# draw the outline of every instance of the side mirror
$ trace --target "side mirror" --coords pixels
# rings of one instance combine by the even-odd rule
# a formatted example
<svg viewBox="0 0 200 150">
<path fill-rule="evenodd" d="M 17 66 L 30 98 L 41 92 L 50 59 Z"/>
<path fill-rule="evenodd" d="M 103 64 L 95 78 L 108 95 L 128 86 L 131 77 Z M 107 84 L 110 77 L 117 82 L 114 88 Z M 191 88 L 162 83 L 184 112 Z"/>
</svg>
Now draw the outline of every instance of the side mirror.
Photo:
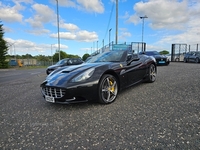
<svg viewBox="0 0 200 150">
<path fill-rule="evenodd" d="M 128 55 L 127 58 L 127 65 L 129 65 L 134 61 L 138 61 L 139 59 L 138 55 Z"/>
<path fill-rule="evenodd" d="M 132 55 L 128 55 L 127 58 L 127 62 L 128 62 L 132 59 Z"/>
</svg>

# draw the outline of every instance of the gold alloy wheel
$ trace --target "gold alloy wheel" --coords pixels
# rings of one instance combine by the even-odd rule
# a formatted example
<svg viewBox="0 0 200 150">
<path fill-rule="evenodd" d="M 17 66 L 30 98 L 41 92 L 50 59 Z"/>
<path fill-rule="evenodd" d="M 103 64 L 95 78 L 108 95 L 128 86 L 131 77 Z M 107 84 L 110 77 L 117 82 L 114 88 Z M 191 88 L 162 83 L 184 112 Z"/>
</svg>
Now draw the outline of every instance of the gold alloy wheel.
<svg viewBox="0 0 200 150">
<path fill-rule="evenodd" d="M 118 87 L 117 82 L 113 76 L 108 76 L 103 80 L 102 85 L 101 96 L 102 100 L 106 103 L 110 103 L 112 102 L 116 99 L 118 91 Z"/>
</svg>

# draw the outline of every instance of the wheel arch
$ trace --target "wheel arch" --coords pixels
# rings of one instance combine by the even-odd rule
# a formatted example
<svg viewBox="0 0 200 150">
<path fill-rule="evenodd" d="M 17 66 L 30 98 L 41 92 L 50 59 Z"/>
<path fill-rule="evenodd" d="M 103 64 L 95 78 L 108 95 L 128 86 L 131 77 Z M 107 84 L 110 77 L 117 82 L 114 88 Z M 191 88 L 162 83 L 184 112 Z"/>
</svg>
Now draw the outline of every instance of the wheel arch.
<svg viewBox="0 0 200 150">
<path fill-rule="evenodd" d="M 153 64 L 155 66 L 156 72 L 157 74 L 157 66 L 156 62 L 153 62 L 149 64 L 148 69 L 149 69 L 151 64 Z"/>
<path fill-rule="evenodd" d="M 119 92 L 120 90 L 120 81 L 119 76 L 113 71 L 115 70 L 108 70 L 104 72 L 101 76 L 99 81 L 101 81 L 102 77 L 106 74 L 108 74 L 112 75 L 116 78 L 118 86 Z M 100 83 L 101 82 L 97 83 L 100 84 Z"/>
</svg>

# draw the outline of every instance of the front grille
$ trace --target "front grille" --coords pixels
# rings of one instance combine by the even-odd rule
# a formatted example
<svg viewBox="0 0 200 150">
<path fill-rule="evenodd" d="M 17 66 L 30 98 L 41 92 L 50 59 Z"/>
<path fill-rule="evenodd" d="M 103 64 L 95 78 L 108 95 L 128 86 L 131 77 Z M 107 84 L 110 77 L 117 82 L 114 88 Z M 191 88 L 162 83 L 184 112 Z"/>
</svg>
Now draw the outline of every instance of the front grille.
<svg viewBox="0 0 200 150">
<path fill-rule="evenodd" d="M 160 61 L 166 61 L 166 58 L 158 58 L 155 60 Z"/>
<path fill-rule="evenodd" d="M 47 87 L 42 87 L 42 91 L 44 95 L 56 98 L 62 98 L 65 94 L 66 90 L 61 88 Z"/>
</svg>

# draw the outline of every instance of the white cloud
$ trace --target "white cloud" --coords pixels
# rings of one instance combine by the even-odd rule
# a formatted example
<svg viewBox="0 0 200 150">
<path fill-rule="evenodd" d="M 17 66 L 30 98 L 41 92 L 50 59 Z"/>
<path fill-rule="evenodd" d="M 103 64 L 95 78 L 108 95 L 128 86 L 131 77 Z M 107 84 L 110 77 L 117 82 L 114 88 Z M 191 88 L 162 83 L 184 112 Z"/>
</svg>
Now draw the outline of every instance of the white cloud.
<svg viewBox="0 0 200 150">
<path fill-rule="evenodd" d="M 9 54 L 13 55 L 18 54 L 34 54 L 36 55 L 43 54 L 43 53 L 51 55 L 51 47 L 53 51 L 53 54 L 58 47 L 58 44 L 54 44 L 53 43 L 52 48 L 50 44 L 38 44 L 27 40 L 21 39 L 16 40 L 9 38 L 5 38 L 5 39 L 9 44 L 10 45 L 9 48 Z M 60 44 L 60 48 L 63 49 L 68 49 L 68 46 L 66 45 Z"/>
<path fill-rule="evenodd" d="M 58 0 L 58 5 L 61 7 L 71 7 L 81 10 L 89 12 L 99 13 L 103 13 L 104 11 L 104 6 L 101 0 L 76 0 L 77 1 L 73 0 Z M 51 3 L 56 4 L 56 0 L 51 0 Z"/>
<path fill-rule="evenodd" d="M 128 29 L 124 28 L 120 28 L 119 31 L 120 29 L 120 34 L 119 39 L 122 40 L 126 40 L 127 37 L 131 37 L 131 33 L 126 30 Z"/>
<path fill-rule="evenodd" d="M 102 2 L 100 1 L 102 0 L 91 0 L 93 1 L 89 0 L 91 1 L 87 0 L 77 0 L 77 2 L 80 6 L 82 10 L 83 9 L 89 12 L 102 13 L 104 12 L 104 6 Z"/>
<path fill-rule="evenodd" d="M 60 22 L 60 28 L 63 28 L 70 31 L 74 31 L 79 30 L 79 27 L 77 25 L 70 23 L 68 23 Z"/>
<path fill-rule="evenodd" d="M 31 18 L 24 20 L 29 23 L 30 23 L 33 28 L 42 28 L 44 24 L 44 23 L 48 23 L 55 19 L 56 18 L 55 15 L 54 11 L 47 6 L 48 5 L 39 4 L 35 4 L 31 7 L 35 10 L 36 14 Z"/>
<path fill-rule="evenodd" d="M 173 0 L 151 0 L 147 2 L 142 2 L 142 1 L 135 4 L 133 9 L 134 9 L 136 13 L 129 17 L 128 21 L 133 23 L 136 24 L 140 22 L 140 18 L 138 17 L 146 15 L 148 16 L 148 20 L 152 21 L 151 22 L 150 26 L 154 29 L 168 28 L 169 29 L 184 29 L 185 27 L 185 23 L 187 23 L 190 17 L 189 9 L 187 1 L 178 1 L 180 2 Z"/>
<path fill-rule="evenodd" d="M 12 23 L 15 22 L 22 22 L 23 16 L 24 15 L 20 14 L 20 11 L 24 9 L 24 7 L 18 3 L 15 5 L 13 7 L 4 5 L 1 1 L 0 4 L 0 19 L 6 22 Z"/>
<path fill-rule="evenodd" d="M 98 38 L 98 34 L 97 36 L 96 32 L 91 32 L 84 30 L 80 30 L 80 31 L 72 33 L 70 32 L 60 32 L 60 37 L 61 39 L 70 40 L 75 40 L 83 42 L 92 42 L 97 40 Z M 55 34 L 51 34 L 50 37 L 54 38 L 58 38 L 58 34 L 57 33 Z"/>
<path fill-rule="evenodd" d="M 59 6 L 66 7 L 76 7 L 76 2 L 75 4 L 74 0 L 58 0 L 58 2 Z M 51 3 L 56 4 L 56 0 L 51 0 Z"/>
<path fill-rule="evenodd" d="M 33 3 L 33 0 L 13 0 L 14 3 Z"/>
<path fill-rule="evenodd" d="M 27 32 L 34 35 L 39 35 L 46 34 L 50 33 L 50 31 L 46 29 L 38 29 L 40 30 L 35 29 L 33 30 L 26 30 L 26 32 Z"/>
<path fill-rule="evenodd" d="M 72 33 L 68 32 L 60 32 L 59 34 L 61 39 L 70 40 L 75 40 L 76 39 L 76 35 Z M 58 34 L 51 34 L 50 37 L 54 38 L 58 38 Z"/>
<path fill-rule="evenodd" d="M 88 42 L 92 42 L 98 40 L 98 34 L 97 36 L 96 32 L 89 32 L 85 30 L 83 30 L 78 32 L 77 31 L 77 35 L 76 40 L 81 41 Z"/>
<path fill-rule="evenodd" d="M 200 21 L 200 1 L 198 0 L 184 0 L 180 1 L 172 0 L 151 0 L 147 1 L 142 1 L 135 4 L 133 8 L 135 12 L 135 14 L 131 15 L 127 21 L 127 22 L 131 22 L 135 24 L 136 25 L 141 22 L 140 16 L 148 15 L 147 16 L 149 17 L 145 19 L 145 21 L 151 28 L 155 30 L 155 32 L 159 30 L 164 29 L 165 33 L 158 36 L 160 36 L 160 40 L 153 44 L 165 47 L 167 46 L 165 45 L 170 45 L 173 43 L 199 43 L 200 31 L 200 25 L 199 27 Z M 153 45 L 150 46 L 155 48 Z"/>
</svg>

